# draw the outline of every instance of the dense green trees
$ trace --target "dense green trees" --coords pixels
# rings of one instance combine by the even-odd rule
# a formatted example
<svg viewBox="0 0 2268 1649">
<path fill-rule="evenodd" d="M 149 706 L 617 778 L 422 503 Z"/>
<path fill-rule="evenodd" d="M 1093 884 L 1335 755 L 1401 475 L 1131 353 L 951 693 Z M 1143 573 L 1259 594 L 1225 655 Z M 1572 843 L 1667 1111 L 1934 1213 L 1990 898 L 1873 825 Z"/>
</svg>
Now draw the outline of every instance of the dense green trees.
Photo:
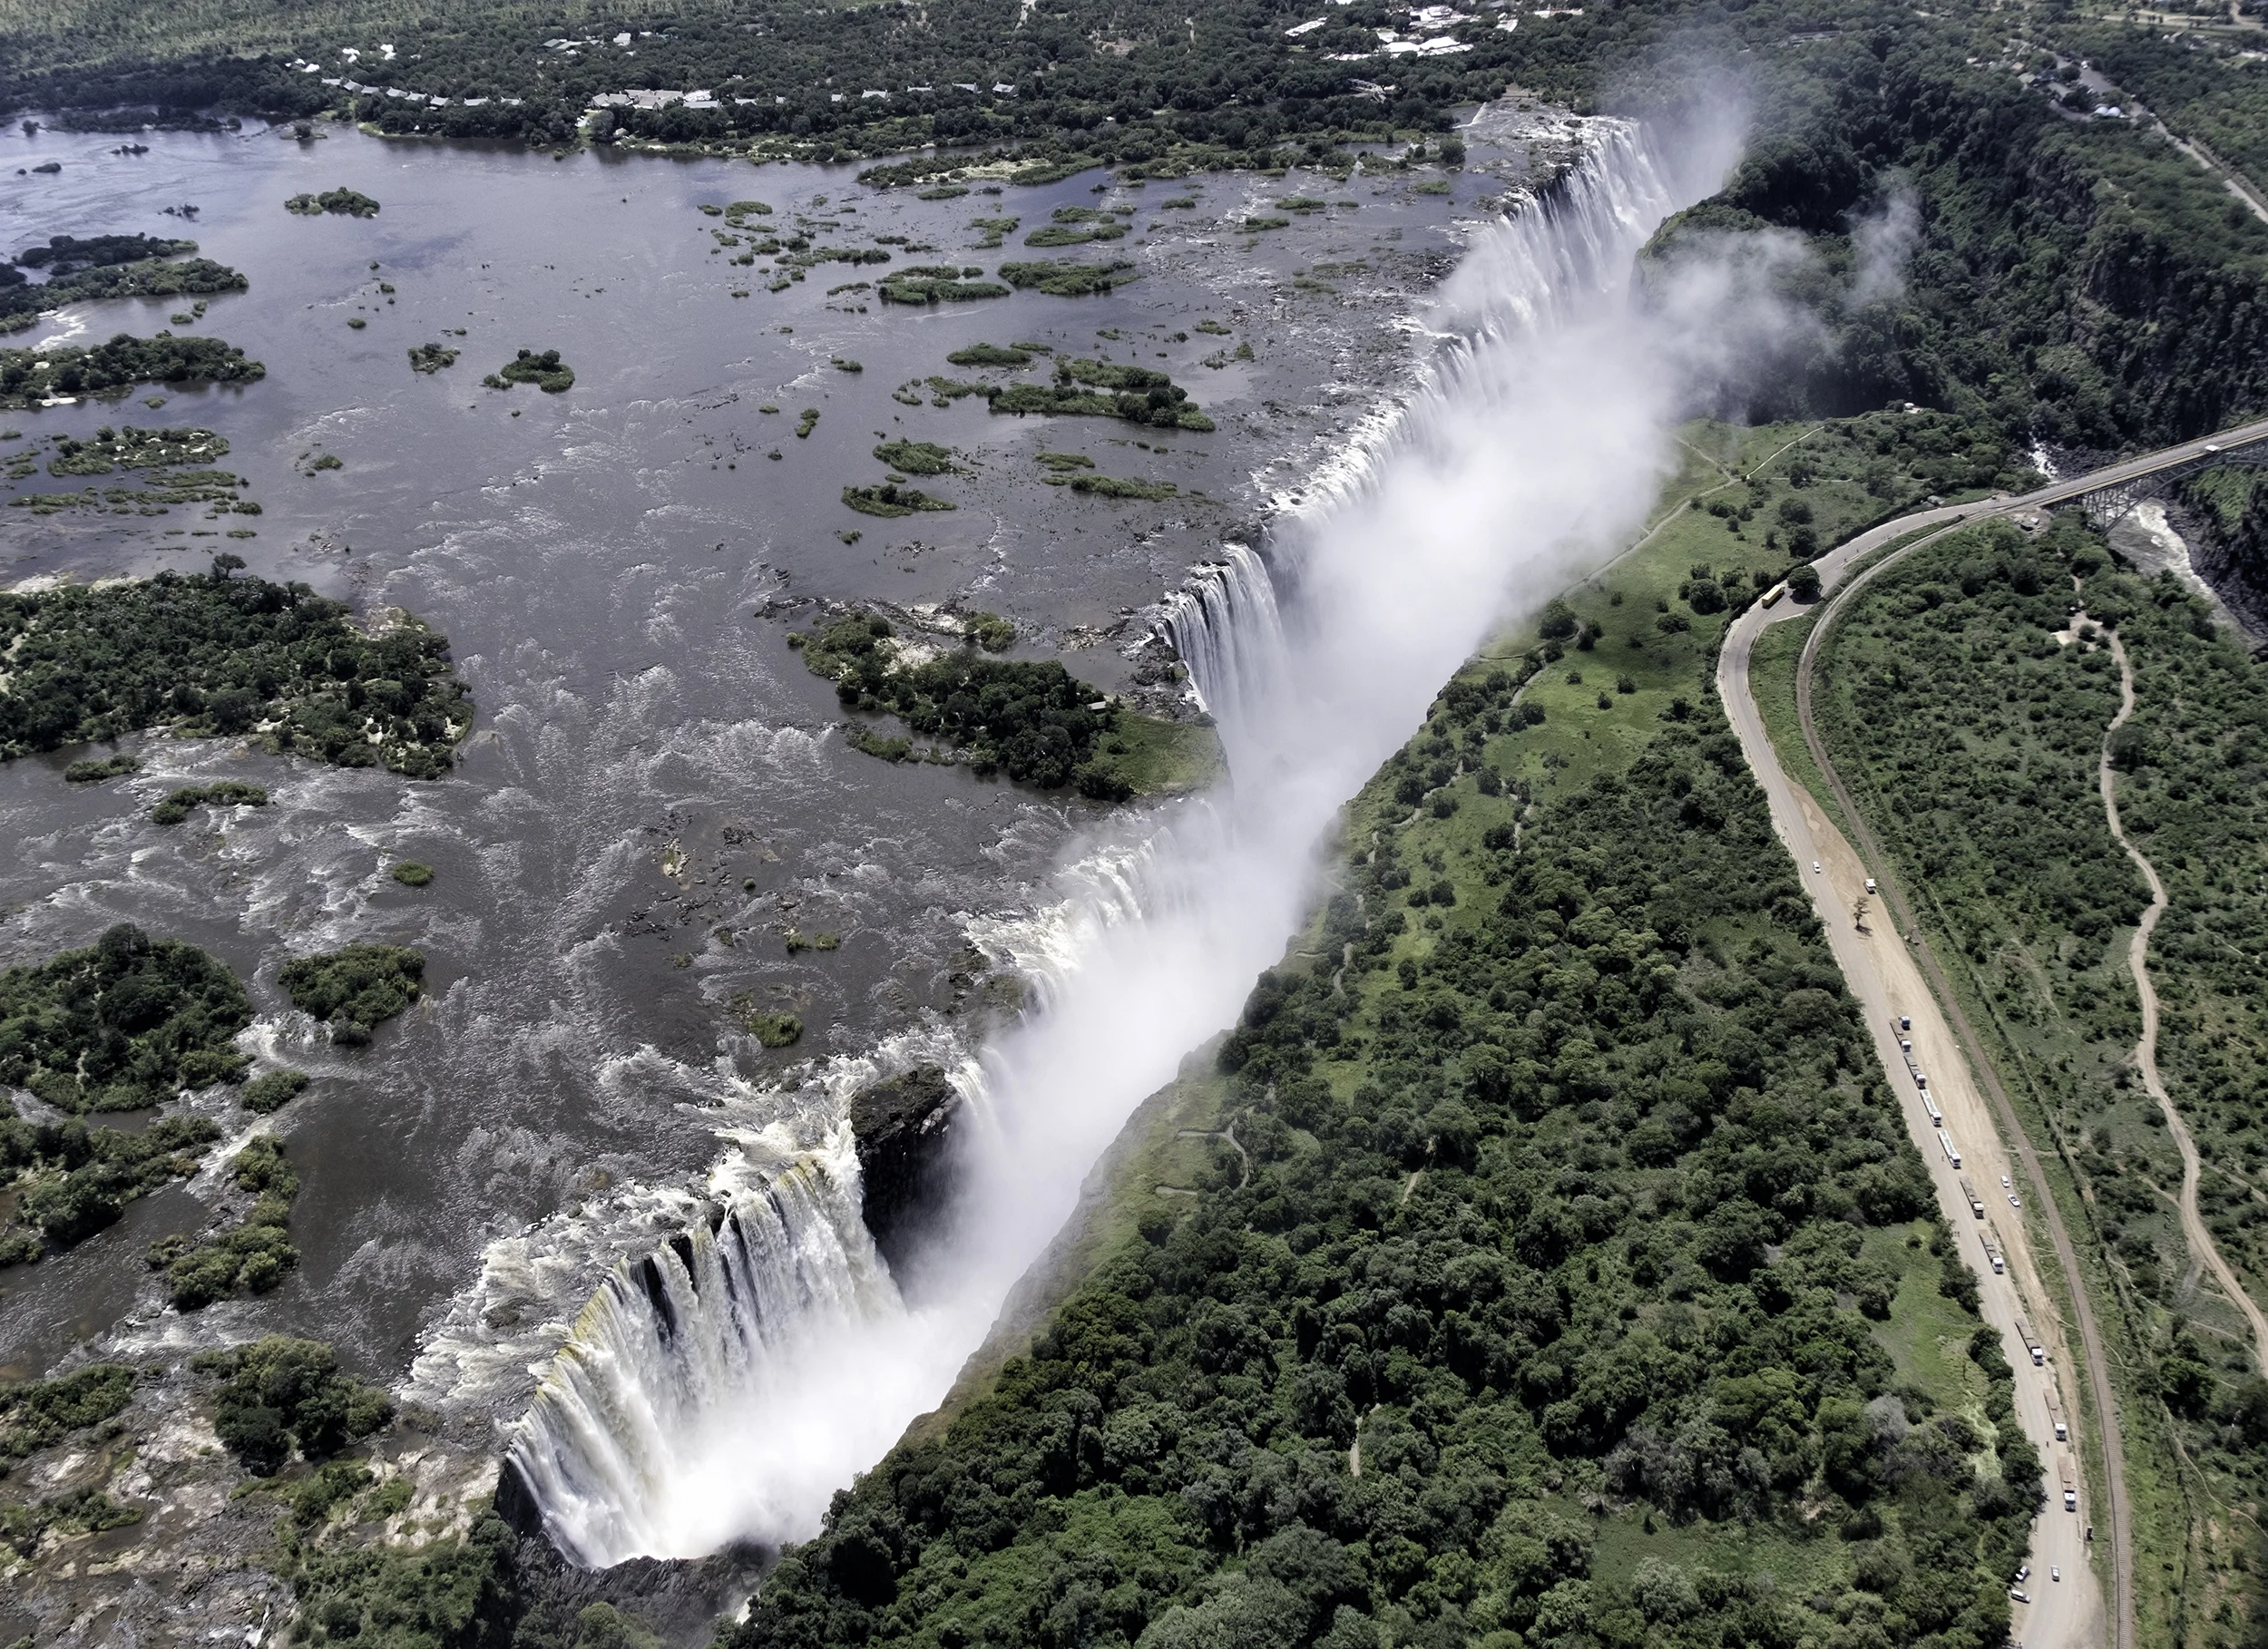
<svg viewBox="0 0 2268 1649">
<path fill-rule="evenodd" d="M 464 688 L 449 674 L 446 640 L 411 620 L 373 637 L 351 626 L 345 604 L 314 595 L 310 588 L 232 574 L 241 561 L 222 556 L 208 576 L 160 573 L 150 580 L 102 586 L 66 586 L 36 593 L 0 593 L 0 643 L 12 647 L 10 677 L 0 692 L 0 759 L 160 725 L 191 736 L 255 736 L 272 747 L 353 766 L 379 765 L 415 777 L 439 777 L 472 720 Z"/>
<path fill-rule="evenodd" d="M 1885 1643 L 1998 1644 L 2008 1628 L 2003 1587 L 2040 1496 L 2038 1457 L 2015 1424 L 1998 1342 L 1962 1306 L 1961 1273 L 1833 968 L 1722 721 L 1689 706 L 1628 768 L 1534 807 L 1398 756 L 1354 808 L 1354 867 L 1300 951 L 1332 960 L 1265 975 L 1218 1057 L 1224 1139 L 1189 1195 L 1137 1197 L 1139 1233 L 1108 1251 L 1031 1345 L 939 1436 L 902 1448 L 835 1502 L 824 1536 L 790 1553 L 731 1642 L 739 1649 L 877 1644 L 1295 1645 L 1790 1643 L 1864 1619 Z M 1592 1510 L 1635 1503 L 1676 1524 L 1745 1521 L 1824 1547 L 1825 1580 L 1805 1598 L 1705 1565 L 1605 1563 Z M 1985 1426 L 1898 1381 L 1867 1320 L 1888 1312 L 1902 1252 L 1929 1266 L 1973 1329 Z M 1426 736 L 1501 721 L 1516 684 L 1501 670 L 1446 693 Z M 1461 807 L 1413 811 L 1398 795 L 1407 774 Z"/>
<path fill-rule="evenodd" d="M 350 1045 L 368 1042 L 374 1027 L 404 1010 L 419 994 L 425 958 L 413 948 L 354 942 L 337 951 L 297 958 L 283 966 L 279 981 L 296 1007 L 329 1025 L 334 1040 Z"/>
<path fill-rule="evenodd" d="M 265 366 L 246 357 L 242 350 L 213 338 L 163 336 L 145 340 L 120 333 L 106 343 L 88 347 L 63 346 L 43 351 L 0 349 L 0 408 L 23 408 L 52 397 L 96 395 L 144 383 L 249 382 L 264 376 Z"/>
<path fill-rule="evenodd" d="M 924 736 L 940 740 L 958 751 L 980 773 L 1003 772 L 1011 779 L 1051 789 L 1071 784 L 1096 799 L 1123 800 L 1132 792 L 1102 749 L 1121 712 L 1095 707 L 1100 690 L 1070 675 L 1060 663 L 986 659 L 971 649 L 909 667 L 898 663 L 892 626 L 884 619 L 854 612 L 807 636 L 791 638 L 813 670 L 836 682 L 838 698 L 849 709 L 895 714 Z"/>
<path fill-rule="evenodd" d="M 217 1434 L 251 1472 L 265 1476 L 278 1471 L 295 1451 L 311 1460 L 322 1459 L 379 1429 L 393 1419 L 393 1402 L 385 1391 L 339 1371 L 335 1352 L 327 1344 L 272 1335 L 244 1346 L 198 1355 L 191 1367 L 220 1377 L 215 1420 Z"/>
<path fill-rule="evenodd" d="M 162 239 L 136 234 L 79 238 L 63 234 L 15 256 L 15 264 L 48 271 L 46 285 L 30 285 L 15 268 L 0 264 L 0 332 L 31 326 L 39 313 L 72 303 L 114 298 L 212 294 L 246 290 L 246 278 L 234 269 L 203 259 L 174 262 L 197 251 L 195 241 Z"/>
<path fill-rule="evenodd" d="M 180 1089 L 241 1078 L 247 1060 L 233 1049 L 233 1038 L 252 1020 L 249 1001 L 231 971 L 206 953 L 177 940 L 151 940 L 130 923 L 108 929 L 95 947 L 61 954 L 45 963 L 0 971 L 0 1083 L 29 1089 L 46 1103 L 69 1113 L 142 1108 L 170 1098 Z"/>
</svg>

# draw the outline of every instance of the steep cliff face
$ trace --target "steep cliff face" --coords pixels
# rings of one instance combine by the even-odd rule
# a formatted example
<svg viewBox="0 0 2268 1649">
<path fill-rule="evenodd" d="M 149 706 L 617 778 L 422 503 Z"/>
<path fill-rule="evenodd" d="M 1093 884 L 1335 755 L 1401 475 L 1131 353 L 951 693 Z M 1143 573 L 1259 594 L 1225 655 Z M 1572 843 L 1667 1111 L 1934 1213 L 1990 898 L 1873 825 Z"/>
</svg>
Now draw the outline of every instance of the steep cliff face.
<svg viewBox="0 0 2268 1649">
<path fill-rule="evenodd" d="M 2208 471 L 2190 479 L 2180 491 L 2178 526 L 2190 545 L 2192 564 L 2255 638 L 2268 635 L 2268 474 L 2232 469 Z"/>
<path fill-rule="evenodd" d="M 951 1140 L 961 1108 L 961 1098 L 940 1066 L 924 1065 L 861 1090 L 852 1100 L 850 1114 L 864 1187 L 863 1217 L 876 1244 L 894 1269 L 925 1220 L 941 1205 L 946 1190 Z"/>
</svg>

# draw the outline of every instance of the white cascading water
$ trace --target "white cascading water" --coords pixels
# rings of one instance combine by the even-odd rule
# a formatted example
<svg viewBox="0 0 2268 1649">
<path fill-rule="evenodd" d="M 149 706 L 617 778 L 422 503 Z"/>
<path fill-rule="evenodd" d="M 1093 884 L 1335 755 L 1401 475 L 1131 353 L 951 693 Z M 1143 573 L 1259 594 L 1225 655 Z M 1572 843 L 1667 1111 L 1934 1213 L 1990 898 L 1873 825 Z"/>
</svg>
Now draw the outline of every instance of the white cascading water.
<svg viewBox="0 0 2268 1649">
<path fill-rule="evenodd" d="M 1736 121 L 1663 139 L 1618 122 L 1593 124 L 1589 156 L 1549 194 L 1482 232 L 1426 319 L 1442 341 L 1408 405 L 1331 473 L 1316 477 L 1270 546 L 1280 580 L 1248 549 L 1198 576 L 1165 616 L 1228 749 L 1235 785 L 1216 797 L 1110 825 L 1129 836 L 1090 844 L 1083 865 L 1113 868 L 1070 922 L 1041 1008 L 982 1056 L 957 1207 L 918 1265 L 892 1286 L 855 1218 L 855 1164 L 845 1127 L 763 1192 L 744 1193 L 725 1232 L 615 1273 L 552 1367 L 510 1449 L 558 1546 L 581 1564 L 705 1554 L 733 1537 L 775 1543 L 815 1533 L 828 1499 L 943 1397 L 1010 1291 L 1071 1214 L 1084 1176 L 1140 1100 L 1172 1078 L 1185 1052 L 1224 1027 L 1303 918 L 1338 809 L 1418 725 L 1439 686 L 1492 631 L 1601 562 L 1634 535 L 1672 462 L 1674 425 L 1781 322 L 1735 260 L 1697 260 L 1634 293 L 1634 256 L 1667 217 L 1718 189 L 1739 151 Z"/>
</svg>

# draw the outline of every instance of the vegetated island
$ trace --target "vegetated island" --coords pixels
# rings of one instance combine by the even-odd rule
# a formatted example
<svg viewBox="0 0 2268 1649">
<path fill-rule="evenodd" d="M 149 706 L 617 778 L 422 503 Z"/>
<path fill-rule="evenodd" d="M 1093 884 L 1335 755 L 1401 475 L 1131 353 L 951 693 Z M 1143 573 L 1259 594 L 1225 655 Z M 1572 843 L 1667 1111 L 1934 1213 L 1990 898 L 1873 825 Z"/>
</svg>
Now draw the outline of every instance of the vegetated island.
<svg viewBox="0 0 2268 1649">
<path fill-rule="evenodd" d="M 382 208 L 376 200 L 347 188 L 341 187 L 319 193 L 302 193 L 290 198 L 285 203 L 287 210 L 296 215 L 309 216 L 331 214 L 365 218 L 376 216 Z"/>
<path fill-rule="evenodd" d="M 1139 272 L 1129 260 L 1115 259 L 1101 263 L 1089 263 L 1075 259 L 1041 259 L 1003 263 L 997 271 L 1001 278 L 1017 288 L 1035 290 L 1043 294 L 1071 297 L 1104 295 L 1139 278 Z"/>
<path fill-rule="evenodd" d="M 127 1202 L 197 1170 L 200 1149 L 220 1137 L 218 1126 L 200 1117 L 169 1117 L 139 1132 L 85 1126 L 84 1115 L 153 1108 L 188 1088 L 242 1080 L 249 1061 L 234 1048 L 234 1039 L 252 1020 L 251 1003 L 233 973 L 206 952 L 179 941 L 152 939 L 123 922 L 107 930 L 94 946 L 0 971 L 0 1086 L 23 1089 L 71 1119 L 62 1123 L 26 1123 L 10 1102 L 0 1122 L 0 1184 L 15 1187 L 13 1219 L 0 1224 L 0 1266 L 34 1261 L 48 1244 L 65 1248 L 116 1222 Z"/>
<path fill-rule="evenodd" d="M 925 493 L 918 489 L 886 481 L 872 486 L 846 485 L 841 493 L 842 503 L 856 512 L 877 517 L 901 517 L 922 512 L 949 512 L 958 508 L 952 502 Z"/>
<path fill-rule="evenodd" d="M 982 396 L 994 414 L 1115 417 L 1156 427 L 1208 433 L 1217 427 L 1167 372 L 1086 357 L 1058 359 L 1054 380 L 1049 384 L 985 384 L 933 376 L 925 381 L 935 405 L 946 405 L 965 395 Z M 987 357 L 977 365 L 1016 365 Z M 985 345 L 987 356 L 1024 351 L 998 351 Z"/>
<path fill-rule="evenodd" d="M 295 1007 L 328 1026 L 334 1041 L 349 1046 L 368 1043 L 374 1028 L 407 1008 L 420 994 L 425 958 L 413 948 L 355 942 L 335 951 L 298 958 L 283 966 L 279 980 Z"/>
<path fill-rule="evenodd" d="M 562 362 L 557 349 L 538 353 L 524 348 L 518 351 L 513 360 L 482 380 L 485 387 L 503 390 L 522 383 L 534 384 L 546 394 L 560 394 L 572 387 L 576 378 L 572 369 Z"/>
<path fill-rule="evenodd" d="M 459 356 L 460 350 L 436 342 L 429 342 L 408 347 L 408 361 L 415 372 L 431 375 L 453 366 Z"/>
<path fill-rule="evenodd" d="M 353 627 L 346 604 L 318 596 L 304 583 L 279 584 L 234 573 L 241 560 L 223 555 L 209 575 L 159 574 L 146 581 L 0 594 L 0 645 L 8 650 L 10 671 L 0 689 L 0 760 L 162 726 L 178 737 L 249 737 L 274 751 L 302 754 L 345 766 L 380 766 L 417 779 L 446 772 L 474 714 L 464 687 L 449 673 L 447 640 L 406 617 L 372 635 Z"/>
<path fill-rule="evenodd" d="M 160 336 L 145 339 L 121 333 L 105 343 L 87 347 L 65 346 L 37 352 L 27 349 L 0 349 L 0 408 L 21 409 L 53 401 L 123 389 L 145 383 L 247 383 L 265 376 L 265 366 L 246 356 L 243 350 L 215 338 Z"/>
<path fill-rule="evenodd" d="M 239 1293 L 259 1294 L 271 1291 L 298 1263 L 300 1254 L 287 1234 L 289 1210 L 300 1184 L 286 1158 L 283 1144 L 270 1134 L 250 1139 L 230 1165 L 228 1182 L 232 1194 L 251 1203 L 232 1224 L 201 1239 L 174 1234 L 152 1244 L 145 1257 L 150 1269 L 165 1273 L 171 1305 L 187 1313 Z"/>
<path fill-rule="evenodd" d="M 1113 801 L 1187 791 L 1211 780 L 1220 769 L 1219 742 L 1208 724 L 1170 722 L 1108 702 L 1099 688 L 1070 675 L 1057 662 L 983 659 L 971 647 L 908 664 L 889 620 L 854 611 L 809 634 L 789 635 L 812 671 L 836 682 L 838 698 L 848 710 L 894 714 L 938 744 L 918 753 L 923 761 L 965 763 L 981 775 L 999 774 L 1042 788 L 1075 787 L 1090 800 Z M 887 760 L 904 761 L 918 754 L 909 737 L 886 738 L 854 727 L 853 746 Z"/>
<path fill-rule="evenodd" d="M 160 239 L 137 234 L 81 238 L 61 235 L 17 255 L 11 265 L 0 265 L 0 332 L 22 330 L 34 324 L 40 314 L 73 303 L 126 298 L 215 295 L 247 290 L 247 278 L 236 269 L 208 259 L 191 258 L 199 249 L 193 240 Z M 45 284 L 32 284 L 21 269 L 45 269 Z"/>
<path fill-rule="evenodd" d="M 983 273 L 981 268 L 941 265 L 914 265 L 894 270 L 876 284 L 877 296 L 886 304 L 918 306 L 972 301 L 1007 297 L 1011 288 L 997 282 L 974 278 Z"/>
</svg>

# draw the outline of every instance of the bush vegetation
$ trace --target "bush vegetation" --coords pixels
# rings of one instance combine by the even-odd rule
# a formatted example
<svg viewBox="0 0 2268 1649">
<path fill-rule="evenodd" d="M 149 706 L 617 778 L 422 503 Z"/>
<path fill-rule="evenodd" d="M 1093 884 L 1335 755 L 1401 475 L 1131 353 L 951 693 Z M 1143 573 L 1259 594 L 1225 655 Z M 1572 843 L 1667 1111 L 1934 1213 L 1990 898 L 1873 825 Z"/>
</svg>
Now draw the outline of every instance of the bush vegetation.
<svg viewBox="0 0 2268 1649">
<path fill-rule="evenodd" d="M 295 1069 L 280 1069 L 266 1073 L 248 1082 L 239 1095 L 239 1102 L 246 1111 L 255 1115 L 268 1115 L 280 1109 L 308 1086 L 309 1078 L 305 1073 Z"/>
<path fill-rule="evenodd" d="M 87 347 L 63 346 L 41 351 L 0 349 L 0 408 L 25 408 L 52 397 L 97 395 L 146 383 L 251 382 L 265 376 L 265 366 L 246 357 L 242 350 L 214 338 L 164 336 L 143 340 L 121 333 L 106 343 Z"/>
<path fill-rule="evenodd" d="M 60 1249 L 69 1248 L 115 1224 L 129 1202 L 199 1170 L 200 1149 L 220 1137 L 218 1127 L 200 1117 L 170 1117 L 139 1133 L 87 1126 L 77 1117 L 62 1124 L 30 1124 L 12 1117 L 0 1121 L 0 1168 L 17 1188 L 14 1225 L 0 1226 L 0 1264 L 24 1264 L 40 1257 L 42 1239 Z"/>
<path fill-rule="evenodd" d="M 260 1477 L 273 1476 L 296 1454 L 312 1462 L 325 1459 L 385 1427 L 393 1419 L 393 1402 L 384 1390 L 339 1371 L 334 1350 L 320 1342 L 271 1335 L 246 1346 L 200 1354 L 191 1363 L 196 1371 L 219 1377 L 214 1429 L 249 1471 Z"/>
<path fill-rule="evenodd" d="M 0 759 L 162 725 L 182 737 L 251 737 L 273 750 L 301 753 L 349 767 L 382 765 L 412 777 L 439 777 L 472 719 L 463 685 L 449 675 L 446 640 L 411 620 L 372 637 L 352 627 L 345 604 L 316 596 L 308 586 L 233 575 L 240 560 L 224 555 L 209 576 L 162 572 L 146 581 L 0 595 L 0 644 L 12 648 L 10 676 L 0 692 Z"/>
<path fill-rule="evenodd" d="M 198 249 L 195 241 L 165 239 L 135 234 L 77 238 L 63 234 L 15 256 L 15 264 L 46 270 L 45 284 L 31 285 L 15 267 L 0 264 L 0 332 L 21 330 L 34 325 L 39 315 L 71 304 L 115 298 L 171 296 L 206 296 L 246 290 L 248 282 L 239 271 L 210 260 L 189 257 Z"/>
<path fill-rule="evenodd" d="M 931 476 L 958 473 L 952 449 L 932 443 L 898 439 L 883 443 L 873 448 L 873 455 L 894 470 L 911 475 Z"/>
<path fill-rule="evenodd" d="M 381 209 L 377 200 L 344 186 L 319 193 L 302 193 L 287 200 L 286 210 L 296 215 L 315 216 L 327 213 L 362 218 L 376 217 Z"/>
<path fill-rule="evenodd" d="M 572 387 L 574 382 L 574 370 L 562 362 L 558 349 L 547 350 L 540 354 L 524 348 L 519 350 L 513 360 L 484 380 L 484 385 L 494 388 L 507 388 L 515 384 L 534 384 L 546 394 L 560 394 Z"/>
<path fill-rule="evenodd" d="M 77 1431 L 103 1423 L 121 1413 L 131 1400 L 137 1377 L 134 1369 L 115 1363 L 93 1363 L 54 1379 L 0 1387 L 0 1476 L 17 1462 Z"/>
<path fill-rule="evenodd" d="M 117 755 L 106 758 L 80 760 L 69 764 L 64 770 L 65 781 L 74 784 L 93 784 L 141 771 L 142 763 L 140 757 L 129 755 Z"/>
<path fill-rule="evenodd" d="M 1133 263 L 1122 259 L 1093 264 L 1072 259 L 1041 260 L 1002 263 L 997 273 L 1012 287 L 1057 296 L 1078 297 L 1105 294 L 1140 277 Z"/>
<path fill-rule="evenodd" d="M 918 512 L 952 511 L 958 507 L 951 502 L 926 493 L 917 489 L 886 482 L 870 486 L 846 486 L 841 493 L 842 503 L 855 512 L 877 517 L 902 517 Z"/>
<path fill-rule="evenodd" d="M 434 878 L 434 873 L 430 867 L 417 862 L 406 861 L 396 864 L 390 873 L 397 883 L 414 888 L 421 888 L 430 884 Z"/>
<path fill-rule="evenodd" d="M 0 971 L 0 1083 L 31 1091 L 44 1103 L 68 1114 L 138 1109 L 158 1105 L 185 1088 L 241 1079 L 248 1061 L 233 1047 L 234 1037 L 252 1020 L 251 1006 L 240 984 L 224 965 L 193 946 L 173 940 L 150 940 L 138 927 L 122 923 L 112 927 L 90 949 L 62 953 L 44 963 Z"/>
<path fill-rule="evenodd" d="M 298 1252 L 286 1235 L 289 1209 L 299 1182 L 286 1160 L 281 1142 L 270 1135 L 255 1137 L 237 1155 L 230 1173 L 234 1186 L 256 1198 L 249 1215 L 232 1227 L 201 1241 L 173 1235 L 152 1244 L 147 1257 L 150 1269 L 164 1272 L 172 1305 L 178 1312 L 191 1312 L 240 1293 L 258 1294 L 271 1291 L 298 1262 Z"/>
<path fill-rule="evenodd" d="M 2096 783 L 2106 731 L 2120 703 L 2119 675 L 2107 647 L 2083 634 L 2059 644 L 2073 602 L 2119 636 L 2136 675 L 2137 711 L 2112 748 L 2123 823 L 2166 883 L 2171 902 L 2152 939 L 2147 963 L 2162 1005 L 2158 1067 L 2204 1159 L 2199 1205 L 2218 1247 L 2256 1292 L 2268 1273 L 2268 1203 L 2252 1184 L 2268 1152 L 2268 1007 L 2258 981 L 2268 950 L 2268 680 L 2176 579 L 2136 577 L 2072 512 L 2031 539 L 2006 523 L 1974 529 L 1918 551 L 1862 592 L 1823 648 L 1819 699 L 1822 729 L 2000 1066 L 2008 1088 L 2028 1101 L 2077 1190 L 2066 1213 L 2094 1244 L 2136 1375 L 2126 1417 L 2131 1453 L 2154 1481 L 2175 1452 L 2189 1464 L 2166 1492 L 2187 1530 L 2140 1520 L 2138 1557 L 2185 1551 L 2220 1594 L 2257 1621 L 2268 1549 L 2252 1523 L 2231 1524 L 2219 1508 L 2268 1495 L 2268 1396 L 2233 1309 L 2183 1281 L 2196 1266 L 2171 1205 L 2183 1176 L 2179 1155 L 2131 1062 L 2141 1023 L 2126 948 L 2149 893 L 2110 833 Z M 2145 1620 L 2178 1621 L 2190 1610 L 2183 1596 L 2150 1587 Z"/>
<path fill-rule="evenodd" d="M 224 780 L 207 785 L 177 787 L 152 808 L 150 816 L 156 824 L 171 825 L 186 820 L 193 807 L 203 805 L 267 806 L 269 797 L 266 788 L 235 781 Z"/>
<path fill-rule="evenodd" d="M 349 1046 L 367 1042 L 375 1027 L 406 1009 L 419 995 L 425 959 L 413 948 L 355 942 L 337 951 L 301 957 L 286 963 L 278 979 L 295 1007 L 329 1026 L 334 1040 Z"/>
<path fill-rule="evenodd" d="M 460 350 L 436 342 L 430 342 L 409 347 L 407 356 L 414 371 L 430 375 L 453 366 L 459 356 Z"/>
</svg>

